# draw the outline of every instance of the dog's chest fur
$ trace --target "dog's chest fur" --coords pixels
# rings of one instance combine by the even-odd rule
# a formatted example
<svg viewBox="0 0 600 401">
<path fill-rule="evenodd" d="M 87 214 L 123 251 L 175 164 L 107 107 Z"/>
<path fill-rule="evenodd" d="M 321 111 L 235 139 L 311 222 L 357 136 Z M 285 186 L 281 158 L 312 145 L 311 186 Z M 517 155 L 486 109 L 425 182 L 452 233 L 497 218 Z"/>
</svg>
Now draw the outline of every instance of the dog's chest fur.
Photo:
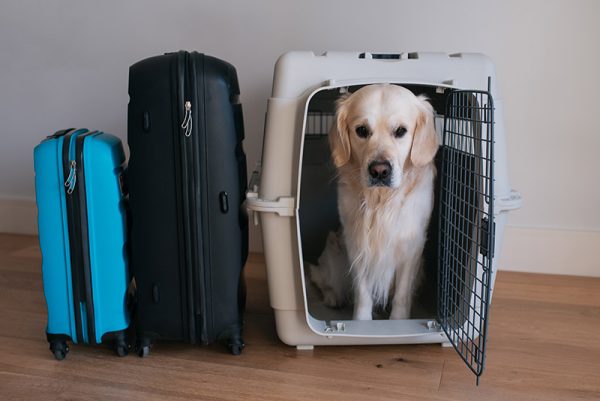
<svg viewBox="0 0 600 401">
<path fill-rule="evenodd" d="M 435 172 L 434 167 L 428 166 L 404 177 L 403 184 L 397 189 L 383 188 L 371 188 L 363 190 L 341 180 L 338 187 L 338 205 L 344 231 L 344 235 L 354 282 L 366 283 L 372 292 L 375 303 L 386 304 L 394 279 L 395 272 L 408 266 L 418 266 L 414 259 L 420 257 L 426 237 L 427 228 L 433 204 L 433 179 Z"/>
</svg>

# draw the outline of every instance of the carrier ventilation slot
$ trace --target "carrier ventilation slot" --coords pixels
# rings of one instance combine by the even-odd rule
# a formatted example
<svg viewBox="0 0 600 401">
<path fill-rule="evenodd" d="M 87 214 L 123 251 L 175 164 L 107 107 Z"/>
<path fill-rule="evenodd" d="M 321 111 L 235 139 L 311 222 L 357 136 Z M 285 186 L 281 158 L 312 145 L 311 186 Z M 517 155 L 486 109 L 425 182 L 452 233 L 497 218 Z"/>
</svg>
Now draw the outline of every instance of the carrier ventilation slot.
<svg viewBox="0 0 600 401">
<path fill-rule="evenodd" d="M 316 111 L 308 111 L 306 119 L 305 135 L 309 137 L 318 137 L 327 136 L 330 128 L 332 127 L 335 119 L 335 114 L 326 112 Z"/>
<path fill-rule="evenodd" d="M 374 59 L 393 60 L 397 60 L 401 59 L 401 54 L 397 53 L 381 53 L 377 54 L 367 53 L 364 52 L 359 55 L 359 59 Z"/>
</svg>

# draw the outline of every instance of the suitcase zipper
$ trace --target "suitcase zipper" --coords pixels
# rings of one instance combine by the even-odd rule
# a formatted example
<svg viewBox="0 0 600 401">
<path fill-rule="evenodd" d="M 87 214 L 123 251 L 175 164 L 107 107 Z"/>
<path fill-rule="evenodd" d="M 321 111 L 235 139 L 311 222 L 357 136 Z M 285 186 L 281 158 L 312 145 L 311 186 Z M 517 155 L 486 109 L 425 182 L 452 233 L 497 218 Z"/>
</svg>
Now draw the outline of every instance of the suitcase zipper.
<svg viewBox="0 0 600 401">
<path fill-rule="evenodd" d="M 63 176 L 68 176 L 65 182 L 66 189 L 65 205 L 67 217 L 67 226 L 70 252 L 71 280 L 73 308 L 73 312 L 75 319 L 75 337 L 73 341 L 79 343 L 84 341 L 82 331 L 80 305 L 81 284 L 79 268 L 78 269 L 80 259 L 79 254 L 80 250 L 75 229 L 76 217 L 74 213 L 72 191 L 69 192 L 72 179 L 71 138 L 76 131 L 67 133 L 63 139 L 62 157 L 63 169 Z"/>
<path fill-rule="evenodd" d="M 78 136 L 75 140 L 75 154 L 76 164 L 75 177 L 80 176 L 74 180 L 79 182 L 77 189 L 77 200 L 79 222 L 81 254 L 81 268 L 83 272 L 84 288 L 83 292 L 85 303 L 85 318 L 87 339 L 89 343 L 96 343 L 95 326 L 95 320 L 91 271 L 87 209 L 87 198 L 85 180 L 85 164 L 83 152 L 86 137 L 99 133 L 95 131 Z"/>
<path fill-rule="evenodd" d="M 196 75 L 193 57 L 188 51 L 179 59 L 182 64 L 179 87 L 182 91 L 179 96 L 179 101 L 183 102 L 183 116 L 179 128 L 183 130 L 183 135 L 180 140 L 181 144 L 182 192 L 182 198 L 184 251 L 183 260 L 185 264 L 184 275 L 187 281 L 184 285 L 187 293 L 187 314 L 184 314 L 187 323 L 183 327 L 193 344 L 197 342 L 208 343 L 210 328 L 207 313 L 207 304 L 210 300 L 206 284 L 208 280 L 204 255 L 202 251 L 203 235 L 202 206 L 205 202 L 203 198 L 205 187 L 201 178 L 199 149 L 206 151 L 204 142 L 197 127 L 194 134 L 193 117 L 200 118 L 196 89 L 199 85 L 195 84 Z"/>
<path fill-rule="evenodd" d="M 206 182 L 206 159 L 207 155 L 206 134 L 197 123 L 195 137 L 191 143 L 194 147 L 191 153 L 191 158 L 187 161 L 191 172 L 190 191 L 190 204 L 193 208 L 191 215 L 192 219 L 191 236 L 192 255 L 194 266 L 192 274 L 194 293 L 194 310 L 193 321 L 195 322 L 196 340 L 206 344 L 211 340 L 212 326 L 212 313 L 210 315 L 212 298 L 210 290 L 210 265 L 207 261 L 210 238 L 206 231 L 208 223 L 206 207 L 208 186 Z M 188 99 L 196 104 L 196 112 L 197 122 L 202 122 L 199 96 L 204 97 L 205 90 L 204 77 L 204 56 L 196 57 L 200 65 L 194 64 L 193 54 L 188 54 L 187 72 L 188 82 Z M 190 129 L 191 131 L 191 110 L 192 104 L 190 101 Z M 200 68 L 201 74 L 196 74 L 196 68 Z M 202 88 L 200 94 L 197 93 L 198 88 Z M 200 83 L 195 81 L 200 76 Z"/>
<path fill-rule="evenodd" d="M 180 140 L 181 146 L 181 189 L 183 239 L 184 239 L 182 260 L 184 265 L 182 275 L 185 279 L 185 283 L 182 283 L 185 290 L 186 307 L 182 317 L 185 321 L 183 328 L 192 344 L 197 342 L 196 318 L 197 308 L 196 301 L 198 297 L 195 278 L 196 278 L 195 248 L 194 237 L 196 222 L 194 210 L 195 202 L 193 181 L 194 177 L 193 159 L 194 155 L 194 144 L 192 116 L 192 95 L 190 53 L 184 52 L 179 58 L 181 65 L 179 77 L 181 81 L 179 87 L 181 91 L 179 98 L 183 103 L 183 115 L 182 122 L 179 127 L 183 130 L 183 135 Z"/>
<path fill-rule="evenodd" d="M 189 223 L 189 243 L 191 250 L 192 263 L 190 272 L 192 295 L 190 299 L 192 311 L 190 318 L 193 330 L 190 331 L 194 342 L 208 343 L 212 331 L 209 313 L 211 300 L 210 287 L 210 270 L 206 262 L 209 239 L 205 232 L 207 221 L 204 222 L 206 201 L 205 192 L 208 188 L 203 177 L 206 169 L 200 167 L 206 155 L 205 133 L 199 129 L 200 125 L 196 124 L 195 134 L 192 130 L 192 106 L 196 106 L 195 112 L 196 122 L 201 121 L 201 111 L 199 98 L 204 92 L 204 61 L 203 56 L 196 57 L 198 64 L 194 63 L 194 53 L 186 53 L 186 75 L 187 81 L 185 87 L 186 93 L 184 106 L 188 110 L 188 118 L 189 134 L 193 136 L 191 142 L 185 141 L 191 149 L 187 154 L 188 187 Z M 199 75 L 196 71 L 197 67 L 202 71 Z M 197 91 L 199 87 L 202 91 L 199 96 Z M 196 83 L 199 76 L 201 81 Z"/>
<path fill-rule="evenodd" d="M 83 165 L 83 142 L 86 137 L 97 132 L 87 132 L 77 135 L 74 140 L 76 146 L 72 146 L 72 131 L 65 135 L 63 141 L 63 171 L 67 178 L 64 184 L 66 188 L 66 208 L 68 224 L 71 266 L 73 301 L 73 306 L 75 318 L 77 342 L 95 342 L 93 308 L 91 293 L 91 283 L 89 265 L 89 246 L 87 233 L 87 210 L 85 206 L 85 189 Z M 78 180 L 79 176 L 80 185 L 76 185 Z"/>
</svg>

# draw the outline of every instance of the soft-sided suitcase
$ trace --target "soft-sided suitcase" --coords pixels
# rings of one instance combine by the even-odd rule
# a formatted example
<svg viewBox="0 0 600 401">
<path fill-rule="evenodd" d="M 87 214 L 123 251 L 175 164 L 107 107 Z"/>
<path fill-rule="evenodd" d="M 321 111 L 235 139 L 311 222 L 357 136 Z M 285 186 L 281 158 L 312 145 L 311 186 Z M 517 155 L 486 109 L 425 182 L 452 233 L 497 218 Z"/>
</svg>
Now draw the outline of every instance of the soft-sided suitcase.
<svg viewBox="0 0 600 401">
<path fill-rule="evenodd" d="M 61 361 L 69 350 L 66 342 L 97 344 L 112 340 L 118 355 L 123 356 L 129 351 L 124 331 L 130 326 L 126 300 L 129 278 L 126 256 L 125 199 L 123 188 L 124 153 L 120 140 L 112 135 L 97 131 L 68 129 L 56 133 L 43 140 L 34 150 L 35 181 L 44 291 L 48 310 L 47 338 L 54 356 Z"/>
<path fill-rule="evenodd" d="M 131 264 L 137 290 L 136 324 L 139 356 L 148 356 L 152 342 L 158 338 L 205 344 L 216 341 L 223 342 L 233 354 L 239 354 L 243 348 L 242 329 L 245 292 L 242 271 L 247 255 L 247 217 L 241 206 L 245 199 L 246 179 L 246 160 L 242 145 L 244 131 L 236 70 L 231 64 L 200 53 L 180 51 L 146 59 L 130 67 L 129 83 L 128 140 L 130 151 L 128 174 L 131 211 Z"/>
</svg>

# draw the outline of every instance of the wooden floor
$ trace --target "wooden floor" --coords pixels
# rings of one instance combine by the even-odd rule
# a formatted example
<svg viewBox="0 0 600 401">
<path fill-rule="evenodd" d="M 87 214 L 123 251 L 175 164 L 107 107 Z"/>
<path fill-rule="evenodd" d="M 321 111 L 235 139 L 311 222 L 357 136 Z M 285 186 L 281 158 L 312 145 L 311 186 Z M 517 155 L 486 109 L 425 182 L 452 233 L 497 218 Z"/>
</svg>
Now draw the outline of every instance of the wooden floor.
<svg viewBox="0 0 600 401">
<path fill-rule="evenodd" d="M 48 350 L 44 332 L 46 315 L 41 279 L 39 250 L 36 237 L 0 234 L 0 400 L 295 400 L 562 400 L 600 400 L 600 279 L 525 274 L 499 272 L 491 312 L 487 367 L 479 387 L 475 387 L 475 379 L 452 349 L 433 345 L 404 346 L 318 347 L 313 351 L 298 351 L 281 343 L 276 337 L 273 316 L 268 303 L 264 266 L 260 255 L 251 255 L 246 271 L 248 286 L 248 307 L 245 352 L 239 357 L 230 356 L 219 346 L 203 347 L 159 343 L 149 358 L 143 359 L 133 355 L 119 359 L 104 347 L 72 346 L 66 361 L 56 362 Z"/>
</svg>

